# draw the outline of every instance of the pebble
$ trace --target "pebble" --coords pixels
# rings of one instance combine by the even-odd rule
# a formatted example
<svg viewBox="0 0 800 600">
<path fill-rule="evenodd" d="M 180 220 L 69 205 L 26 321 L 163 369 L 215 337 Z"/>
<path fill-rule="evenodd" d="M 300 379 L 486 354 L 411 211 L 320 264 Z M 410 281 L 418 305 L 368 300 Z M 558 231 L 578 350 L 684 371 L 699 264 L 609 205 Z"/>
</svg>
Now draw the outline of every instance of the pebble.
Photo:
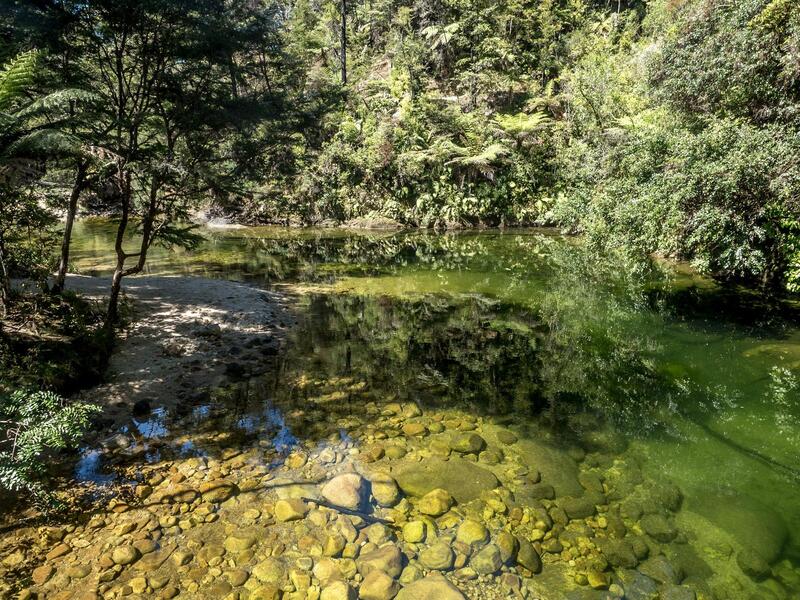
<svg viewBox="0 0 800 600">
<path fill-rule="evenodd" d="M 274 513 L 278 521 L 285 522 L 293 521 L 303 519 L 308 511 L 308 507 L 305 502 L 298 498 L 293 498 L 285 500 L 280 500 L 275 504 Z"/>
<path fill-rule="evenodd" d="M 126 545 L 115 548 L 112 552 L 111 558 L 116 565 L 128 565 L 133 563 L 141 557 L 141 554 L 137 548 L 131 545 Z"/>
<path fill-rule="evenodd" d="M 418 509 L 421 513 L 432 516 L 439 516 L 447 512 L 454 505 L 454 500 L 450 493 L 443 489 L 437 488 L 424 495 L 420 500 L 418 505 Z"/>
<path fill-rule="evenodd" d="M 448 544 L 444 542 L 438 542 L 421 551 L 419 557 L 420 563 L 427 569 L 444 571 L 452 568 L 455 560 L 455 554 Z"/>
<path fill-rule="evenodd" d="M 365 577 L 360 586 L 358 596 L 360 600 L 390 600 L 395 597 L 400 588 L 399 584 L 391 577 L 383 572 L 378 570 L 373 570 Z"/>
</svg>

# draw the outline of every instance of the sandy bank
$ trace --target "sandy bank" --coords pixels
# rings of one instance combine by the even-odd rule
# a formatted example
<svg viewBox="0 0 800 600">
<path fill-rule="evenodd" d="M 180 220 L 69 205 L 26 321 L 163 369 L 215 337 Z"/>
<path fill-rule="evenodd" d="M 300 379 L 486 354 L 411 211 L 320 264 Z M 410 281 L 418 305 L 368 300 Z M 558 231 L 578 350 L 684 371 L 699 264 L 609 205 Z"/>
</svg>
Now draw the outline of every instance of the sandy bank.
<svg viewBox="0 0 800 600">
<path fill-rule="evenodd" d="M 146 403 L 152 408 L 165 407 L 168 411 L 183 402 L 190 402 L 208 388 L 257 370 L 276 355 L 293 320 L 286 296 L 236 282 L 190 277 L 147 276 L 126 279 L 122 290 L 134 310 L 110 360 L 105 383 L 82 393 L 81 398 L 103 405 L 108 426 L 107 434 L 131 418 L 136 409 Z M 69 275 L 67 288 L 101 301 L 108 293 L 110 279 Z"/>
</svg>

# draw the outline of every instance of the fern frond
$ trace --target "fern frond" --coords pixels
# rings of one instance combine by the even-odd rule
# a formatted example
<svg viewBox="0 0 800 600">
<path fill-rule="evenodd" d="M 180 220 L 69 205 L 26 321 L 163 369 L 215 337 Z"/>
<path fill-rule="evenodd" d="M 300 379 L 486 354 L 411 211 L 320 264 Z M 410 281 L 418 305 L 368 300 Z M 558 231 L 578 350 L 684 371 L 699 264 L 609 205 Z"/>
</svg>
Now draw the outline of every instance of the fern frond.
<svg viewBox="0 0 800 600">
<path fill-rule="evenodd" d="M 507 115 L 497 115 L 494 120 L 505 133 L 515 138 L 524 138 L 545 128 L 551 124 L 552 120 L 543 112 L 536 112 L 531 114 L 519 113 Z"/>
<path fill-rule="evenodd" d="M 22 136 L 9 145 L 5 153 L 10 156 L 47 157 L 53 157 L 57 156 L 61 157 L 83 155 L 83 149 L 79 140 L 69 134 L 49 129 L 34 131 Z"/>
<path fill-rule="evenodd" d="M 0 71 L 0 111 L 6 111 L 19 98 L 23 95 L 24 90 L 28 88 L 34 79 L 39 55 L 39 51 L 32 50 L 18 55 L 7 64 Z"/>
<path fill-rule="evenodd" d="M 88 91 L 77 89 L 64 89 L 49 94 L 36 100 L 14 114 L 18 118 L 23 119 L 42 114 L 67 113 L 73 104 L 77 103 L 84 104 L 88 104 L 94 102 L 97 98 L 97 96 Z"/>
</svg>

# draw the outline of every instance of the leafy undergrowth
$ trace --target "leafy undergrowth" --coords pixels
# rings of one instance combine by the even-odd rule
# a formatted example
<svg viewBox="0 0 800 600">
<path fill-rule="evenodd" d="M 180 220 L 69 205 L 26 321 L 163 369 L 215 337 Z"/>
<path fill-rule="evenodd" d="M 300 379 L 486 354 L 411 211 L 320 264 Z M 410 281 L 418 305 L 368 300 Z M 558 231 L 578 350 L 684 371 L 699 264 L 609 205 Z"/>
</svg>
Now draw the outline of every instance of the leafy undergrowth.
<svg viewBox="0 0 800 600">
<path fill-rule="evenodd" d="M 20 388 L 52 390 L 62 394 L 68 394 L 98 382 L 104 369 L 113 339 L 103 327 L 103 314 L 98 306 L 75 295 L 67 293 L 61 296 L 45 294 L 15 296 L 8 315 L 0 327 L 0 393 Z"/>
</svg>

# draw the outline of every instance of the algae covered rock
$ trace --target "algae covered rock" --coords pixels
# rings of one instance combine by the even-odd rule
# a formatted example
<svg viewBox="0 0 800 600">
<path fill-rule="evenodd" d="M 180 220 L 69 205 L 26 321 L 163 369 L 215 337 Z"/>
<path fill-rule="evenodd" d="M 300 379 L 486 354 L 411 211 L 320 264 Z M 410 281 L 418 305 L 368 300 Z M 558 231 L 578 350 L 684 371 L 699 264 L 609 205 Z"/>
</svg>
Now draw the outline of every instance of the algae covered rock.
<svg viewBox="0 0 800 600">
<path fill-rule="evenodd" d="M 451 450 L 456 452 L 477 454 L 486 447 L 486 441 L 478 434 L 470 432 L 455 434 L 449 443 Z"/>
<path fill-rule="evenodd" d="M 467 545 L 477 545 L 487 542 L 489 538 L 489 532 L 483 524 L 474 520 L 468 519 L 461 524 L 458 529 L 456 535 L 456 540 Z"/>
<path fill-rule="evenodd" d="M 788 528 L 783 518 L 772 508 L 752 498 L 742 495 L 722 494 L 710 492 L 701 497 L 697 497 L 687 508 L 705 517 L 715 525 L 733 536 L 742 547 L 751 549 L 764 559 L 767 563 L 772 564 L 778 559 L 789 536 Z"/>
<path fill-rule="evenodd" d="M 490 544 L 484 548 L 474 556 L 470 562 L 470 566 L 478 573 L 484 575 L 490 575 L 499 571 L 503 563 L 500 549 L 495 544 Z"/>
<path fill-rule="evenodd" d="M 457 457 L 446 461 L 432 458 L 416 463 L 412 463 L 401 467 L 393 474 L 400 488 L 405 494 L 415 497 L 421 497 L 437 488 L 444 489 L 452 495 L 458 503 L 466 503 L 479 498 L 484 491 L 496 488 L 499 484 L 497 477 L 491 472 L 469 461 Z"/>
<path fill-rule="evenodd" d="M 578 480 L 579 469 L 574 459 L 569 456 L 567 452 L 530 439 L 524 439 L 517 442 L 516 447 L 519 451 L 522 464 L 528 467 L 537 469 L 541 474 L 542 482 L 550 486 L 554 489 L 556 497 L 569 496 L 581 496 L 584 491 Z"/>
</svg>

